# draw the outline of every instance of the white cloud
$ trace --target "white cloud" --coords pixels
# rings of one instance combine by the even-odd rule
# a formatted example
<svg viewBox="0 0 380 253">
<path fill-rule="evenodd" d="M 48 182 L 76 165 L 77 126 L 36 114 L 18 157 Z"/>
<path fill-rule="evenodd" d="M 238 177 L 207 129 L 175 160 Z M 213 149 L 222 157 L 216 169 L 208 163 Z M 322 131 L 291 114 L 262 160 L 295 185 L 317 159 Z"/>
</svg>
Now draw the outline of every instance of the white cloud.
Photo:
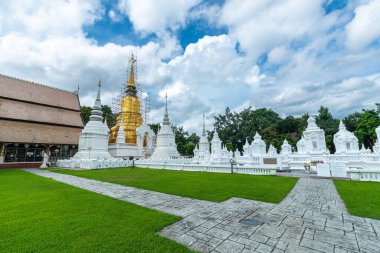
<svg viewBox="0 0 380 253">
<path fill-rule="evenodd" d="M 198 4 L 201 0 L 178 0 L 174 1 L 168 0 L 120 0 L 118 5 L 121 12 L 128 15 L 136 31 L 144 33 L 154 33 L 161 34 L 165 33 L 167 29 L 174 31 L 180 27 L 185 25 L 187 15 L 190 8 Z"/>
<path fill-rule="evenodd" d="M 347 44 L 350 48 L 355 50 L 360 49 L 369 45 L 375 40 L 380 38 L 380 0 L 373 0 L 368 3 L 361 5 L 355 9 L 355 16 L 351 22 L 347 26 Z"/>
<path fill-rule="evenodd" d="M 168 92 L 170 118 L 173 123 L 184 126 L 191 131 L 201 129 L 203 112 L 208 116 L 223 113 L 227 106 L 235 110 L 241 110 L 248 106 L 272 108 L 281 114 L 300 114 L 317 111 L 320 105 L 330 106 L 336 115 L 342 115 L 366 107 L 375 102 L 380 91 L 380 48 L 375 48 L 359 51 L 347 51 L 345 41 L 346 32 L 345 27 L 356 6 L 350 5 L 349 9 L 325 14 L 321 1 L 288 0 L 284 1 L 245 1 L 229 0 L 221 9 L 214 5 L 197 5 L 200 1 L 146 1 L 122 0 L 119 6 L 131 21 L 140 34 L 156 34 L 159 38 L 140 46 L 109 44 L 99 45 L 95 40 L 87 38 L 82 29 L 107 15 L 116 18 L 119 10 L 114 9 L 115 13 L 107 12 L 100 1 L 9 1 L 0 5 L 0 68 L 2 73 L 75 91 L 79 82 L 82 104 L 92 105 L 96 92 L 96 85 L 99 78 L 103 80 L 102 97 L 104 104 L 110 104 L 125 79 L 127 63 L 130 52 L 136 52 L 138 59 L 138 79 L 145 91 L 149 92 L 152 100 L 152 122 L 161 122 L 163 113 L 165 92 Z M 185 27 L 187 23 L 206 16 L 211 25 L 226 25 L 230 33 L 218 36 L 206 36 L 182 49 L 178 42 L 176 33 L 180 27 Z M 347 32 L 363 13 L 359 7 L 352 22 L 347 28 Z M 361 38 L 363 42 L 356 44 L 364 47 L 375 40 Z M 257 60 L 260 55 L 267 55 L 267 60 L 258 65 Z M 235 49 L 238 41 L 244 52 L 239 54 Z M 205 123 L 212 129 L 213 120 L 209 118 Z M 372 6 L 373 2 L 363 6 Z"/>
<path fill-rule="evenodd" d="M 115 10 L 111 9 L 108 13 L 109 18 L 113 21 L 111 22 L 119 22 L 123 19 L 122 15 L 121 15 Z"/>
<path fill-rule="evenodd" d="M 2 2 L 0 10 L 0 35 L 15 33 L 21 34 L 38 39 L 45 39 L 54 36 L 73 36 L 82 34 L 82 29 L 83 25 L 90 25 L 103 14 L 103 10 L 99 0 L 86 0 L 82 1 L 76 0 L 65 1 L 61 0 L 51 1 L 30 1 L 16 0 Z"/>
<path fill-rule="evenodd" d="M 279 46 L 281 47 L 276 47 L 271 50 L 268 55 L 268 62 L 272 64 L 279 64 L 283 63 L 291 57 L 291 51 L 283 46 Z"/>
<path fill-rule="evenodd" d="M 298 40 L 307 40 L 311 37 L 315 37 L 329 29 L 332 25 L 336 23 L 336 14 L 324 15 L 324 11 L 322 7 L 323 0 L 308 1 L 300 0 L 287 0 L 283 1 L 267 0 L 247 1 L 229 0 L 223 8 L 220 23 L 229 27 L 230 35 L 238 40 L 244 50 L 252 56 L 256 58 L 275 47 L 286 45 Z"/>
</svg>

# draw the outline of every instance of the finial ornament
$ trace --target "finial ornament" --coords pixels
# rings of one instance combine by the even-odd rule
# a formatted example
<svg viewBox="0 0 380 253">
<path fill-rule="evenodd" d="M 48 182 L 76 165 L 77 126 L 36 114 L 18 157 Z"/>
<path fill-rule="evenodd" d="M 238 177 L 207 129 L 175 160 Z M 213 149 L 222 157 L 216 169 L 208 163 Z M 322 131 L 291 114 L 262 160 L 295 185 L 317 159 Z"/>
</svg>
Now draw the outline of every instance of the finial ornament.
<svg viewBox="0 0 380 253">
<path fill-rule="evenodd" d="M 203 128 L 202 135 L 205 136 L 206 136 L 205 125 L 205 116 L 203 112 Z"/>
<path fill-rule="evenodd" d="M 130 62 L 130 70 L 129 77 L 128 86 L 133 86 L 133 87 L 137 86 L 135 84 L 135 70 L 134 70 L 136 59 L 134 56 L 133 52 L 131 55 Z"/>
<path fill-rule="evenodd" d="M 165 95 L 166 103 L 165 107 L 167 110 L 167 91 Z"/>
<path fill-rule="evenodd" d="M 167 91 L 165 95 L 166 101 L 165 110 L 163 122 L 163 125 L 170 125 L 168 113 L 167 102 Z"/>
</svg>

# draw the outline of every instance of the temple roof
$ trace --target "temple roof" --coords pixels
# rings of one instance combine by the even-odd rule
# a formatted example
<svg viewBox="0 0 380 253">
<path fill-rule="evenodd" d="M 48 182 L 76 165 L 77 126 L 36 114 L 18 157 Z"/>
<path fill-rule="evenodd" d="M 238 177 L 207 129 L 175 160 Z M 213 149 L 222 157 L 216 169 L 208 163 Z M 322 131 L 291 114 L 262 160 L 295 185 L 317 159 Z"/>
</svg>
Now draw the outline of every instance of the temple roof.
<svg viewBox="0 0 380 253">
<path fill-rule="evenodd" d="M 11 77 L 0 75 L 0 140 L 2 142 L 48 143 L 55 144 L 78 144 L 78 135 L 83 127 L 83 123 L 80 112 L 80 104 L 77 92 L 71 92 Z"/>
</svg>

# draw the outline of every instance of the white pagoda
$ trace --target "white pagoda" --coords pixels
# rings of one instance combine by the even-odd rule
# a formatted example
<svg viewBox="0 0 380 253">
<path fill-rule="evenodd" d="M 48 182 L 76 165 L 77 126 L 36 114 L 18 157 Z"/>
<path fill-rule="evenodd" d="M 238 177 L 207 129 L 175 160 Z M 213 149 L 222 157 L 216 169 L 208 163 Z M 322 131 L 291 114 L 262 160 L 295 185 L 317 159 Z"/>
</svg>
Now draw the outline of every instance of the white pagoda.
<svg viewBox="0 0 380 253">
<path fill-rule="evenodd" d="M 152 160 L 167 159 L 180 157 L 175 141 L 175 136 L 172 129 L 170 124 L 167 106 L 167 94 L 166 96 L 166 103 L 164 116 L 162 126 L 159 131 L 157 135 L 157 144 L 155 149 L 151 157 Z"/>
<path fill-rule="evenodd" d="M 335 134 L 334 135 L 334 143 L 336 150 L 335 154 L 356 154 L 360 153 L 358 141 L 358 138 L 352 133 L 348 131 L 342 121 L 340 121 L 339 127 L 339 131 Z"/>
<path fill-rule="evenodd" d="M 98 91 L 97 95 L 91 114 L 89 121 L 84 128 L 81 133 L 79 139 L 79 146 L 78 151 L 73 158 L 73 159 L 78 161 L 82 159 L 108 159 L 112 157 L 108 151 L 108 142 L 109 134 L 110 130 L 103 121 L 102 113 L 101 108 L 100 89 L 101 85 L 101 81 L 99 81 L 98 86 Z"/>
</svg>

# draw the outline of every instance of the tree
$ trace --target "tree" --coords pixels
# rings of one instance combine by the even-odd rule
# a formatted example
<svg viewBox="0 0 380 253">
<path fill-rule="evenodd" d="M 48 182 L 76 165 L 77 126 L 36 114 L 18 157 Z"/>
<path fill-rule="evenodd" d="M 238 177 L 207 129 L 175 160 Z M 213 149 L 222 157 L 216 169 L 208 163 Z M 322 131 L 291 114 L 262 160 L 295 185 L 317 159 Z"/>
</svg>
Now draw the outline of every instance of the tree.
<svg viewBox="0 0 380 253">
<path fill-rule="evenodd" d="M 373 146 L 377 138 L 375 130 L 380 124 L 380 118 L 378 113 L 374 110 L 363 110 L 363 112 L 360 116 L 356 127 L 355 134 L 358 138 L 360 146 L 364 145 L 364 147 L 373 150 Z"/>
<path fill-rule="evenodd" d="M 90 114 L 91 116 L 92 107 L 86 106 L 81 106 L 81 114 L 83 121 L 84 125 L 88 123 L 87 122 L 89 121 Z"/>
<path fill-rule="evenodd" d="M 160 128 L 160 123 L 150 123 L 152 124 L 148 124 L 152 130 L 155 134 L 156 135 L 157 135 Z"/>
<path fill-rule="evenodd" d="M 116 115 L 114 114 L 113 113 L 110 107 L 111 106 L 106 105 L 102 105 L 101 108 L 103 118 L 107 121 L 107 125 L 109 128 L 113 127 L 116 123 Z"/>
<path fill-rule="evenodd" d="M 215 117 L 215 127 L 219 134 L 221 141 L 226 144 L 230 143 L 230 147 L 233 152 L 238 151 L 243 151 L 243 146 L 247 138 L 250 141 L 252 141 L 256 132 L 263 133 L 265 129 L 270 128 L 275 131 L 278 123 L 281 119 L 278 114 L 271 110 L 272 109 L 261 108 L 254 110 L 250 107 L 246 109 L 239 113 L 233 112 L 227 107 L 224 115 L 219 115 Z M 267 143 L 270 143 L 273 139 L 279 136 L 274 136 L 268 132 L 268 139 L 266 139 Z"/>
<path fill-rule="evenodd" d="M 108 127 L 110 128 L 116 124 L 116 117 L 112 112 L 111 108 L 107 105 L 102 105 L 101 109 L 103 118 L 107 120 Z M 88 106 L 81 106 L 81 113 L 84 124 L 87 124 L 91 115 L 91 112 L 93 108 Z"/>
<path fill-rule="evenodd" d="M 177 147 L 178 152 L 183 156 L 193 156 L 194 154 L 193 152 L 200 138 L 194 133 L 193 133 L 189 136 L 188 132 L 184 130 L 183 126 L 178 127 L 174 125 L 172 125 L 173 132 L 175 135 L 175 140 Z"/>
<path fill-rule="evenodd" d="M 360 119 L 362 115 L 363 114 L 359 112 L 355 112 L 350 114 L 343 119 L 343 123 L 345 124 L 347 130 L 351 132 L 355 132 L 356 129 Z"/>
</svg>

